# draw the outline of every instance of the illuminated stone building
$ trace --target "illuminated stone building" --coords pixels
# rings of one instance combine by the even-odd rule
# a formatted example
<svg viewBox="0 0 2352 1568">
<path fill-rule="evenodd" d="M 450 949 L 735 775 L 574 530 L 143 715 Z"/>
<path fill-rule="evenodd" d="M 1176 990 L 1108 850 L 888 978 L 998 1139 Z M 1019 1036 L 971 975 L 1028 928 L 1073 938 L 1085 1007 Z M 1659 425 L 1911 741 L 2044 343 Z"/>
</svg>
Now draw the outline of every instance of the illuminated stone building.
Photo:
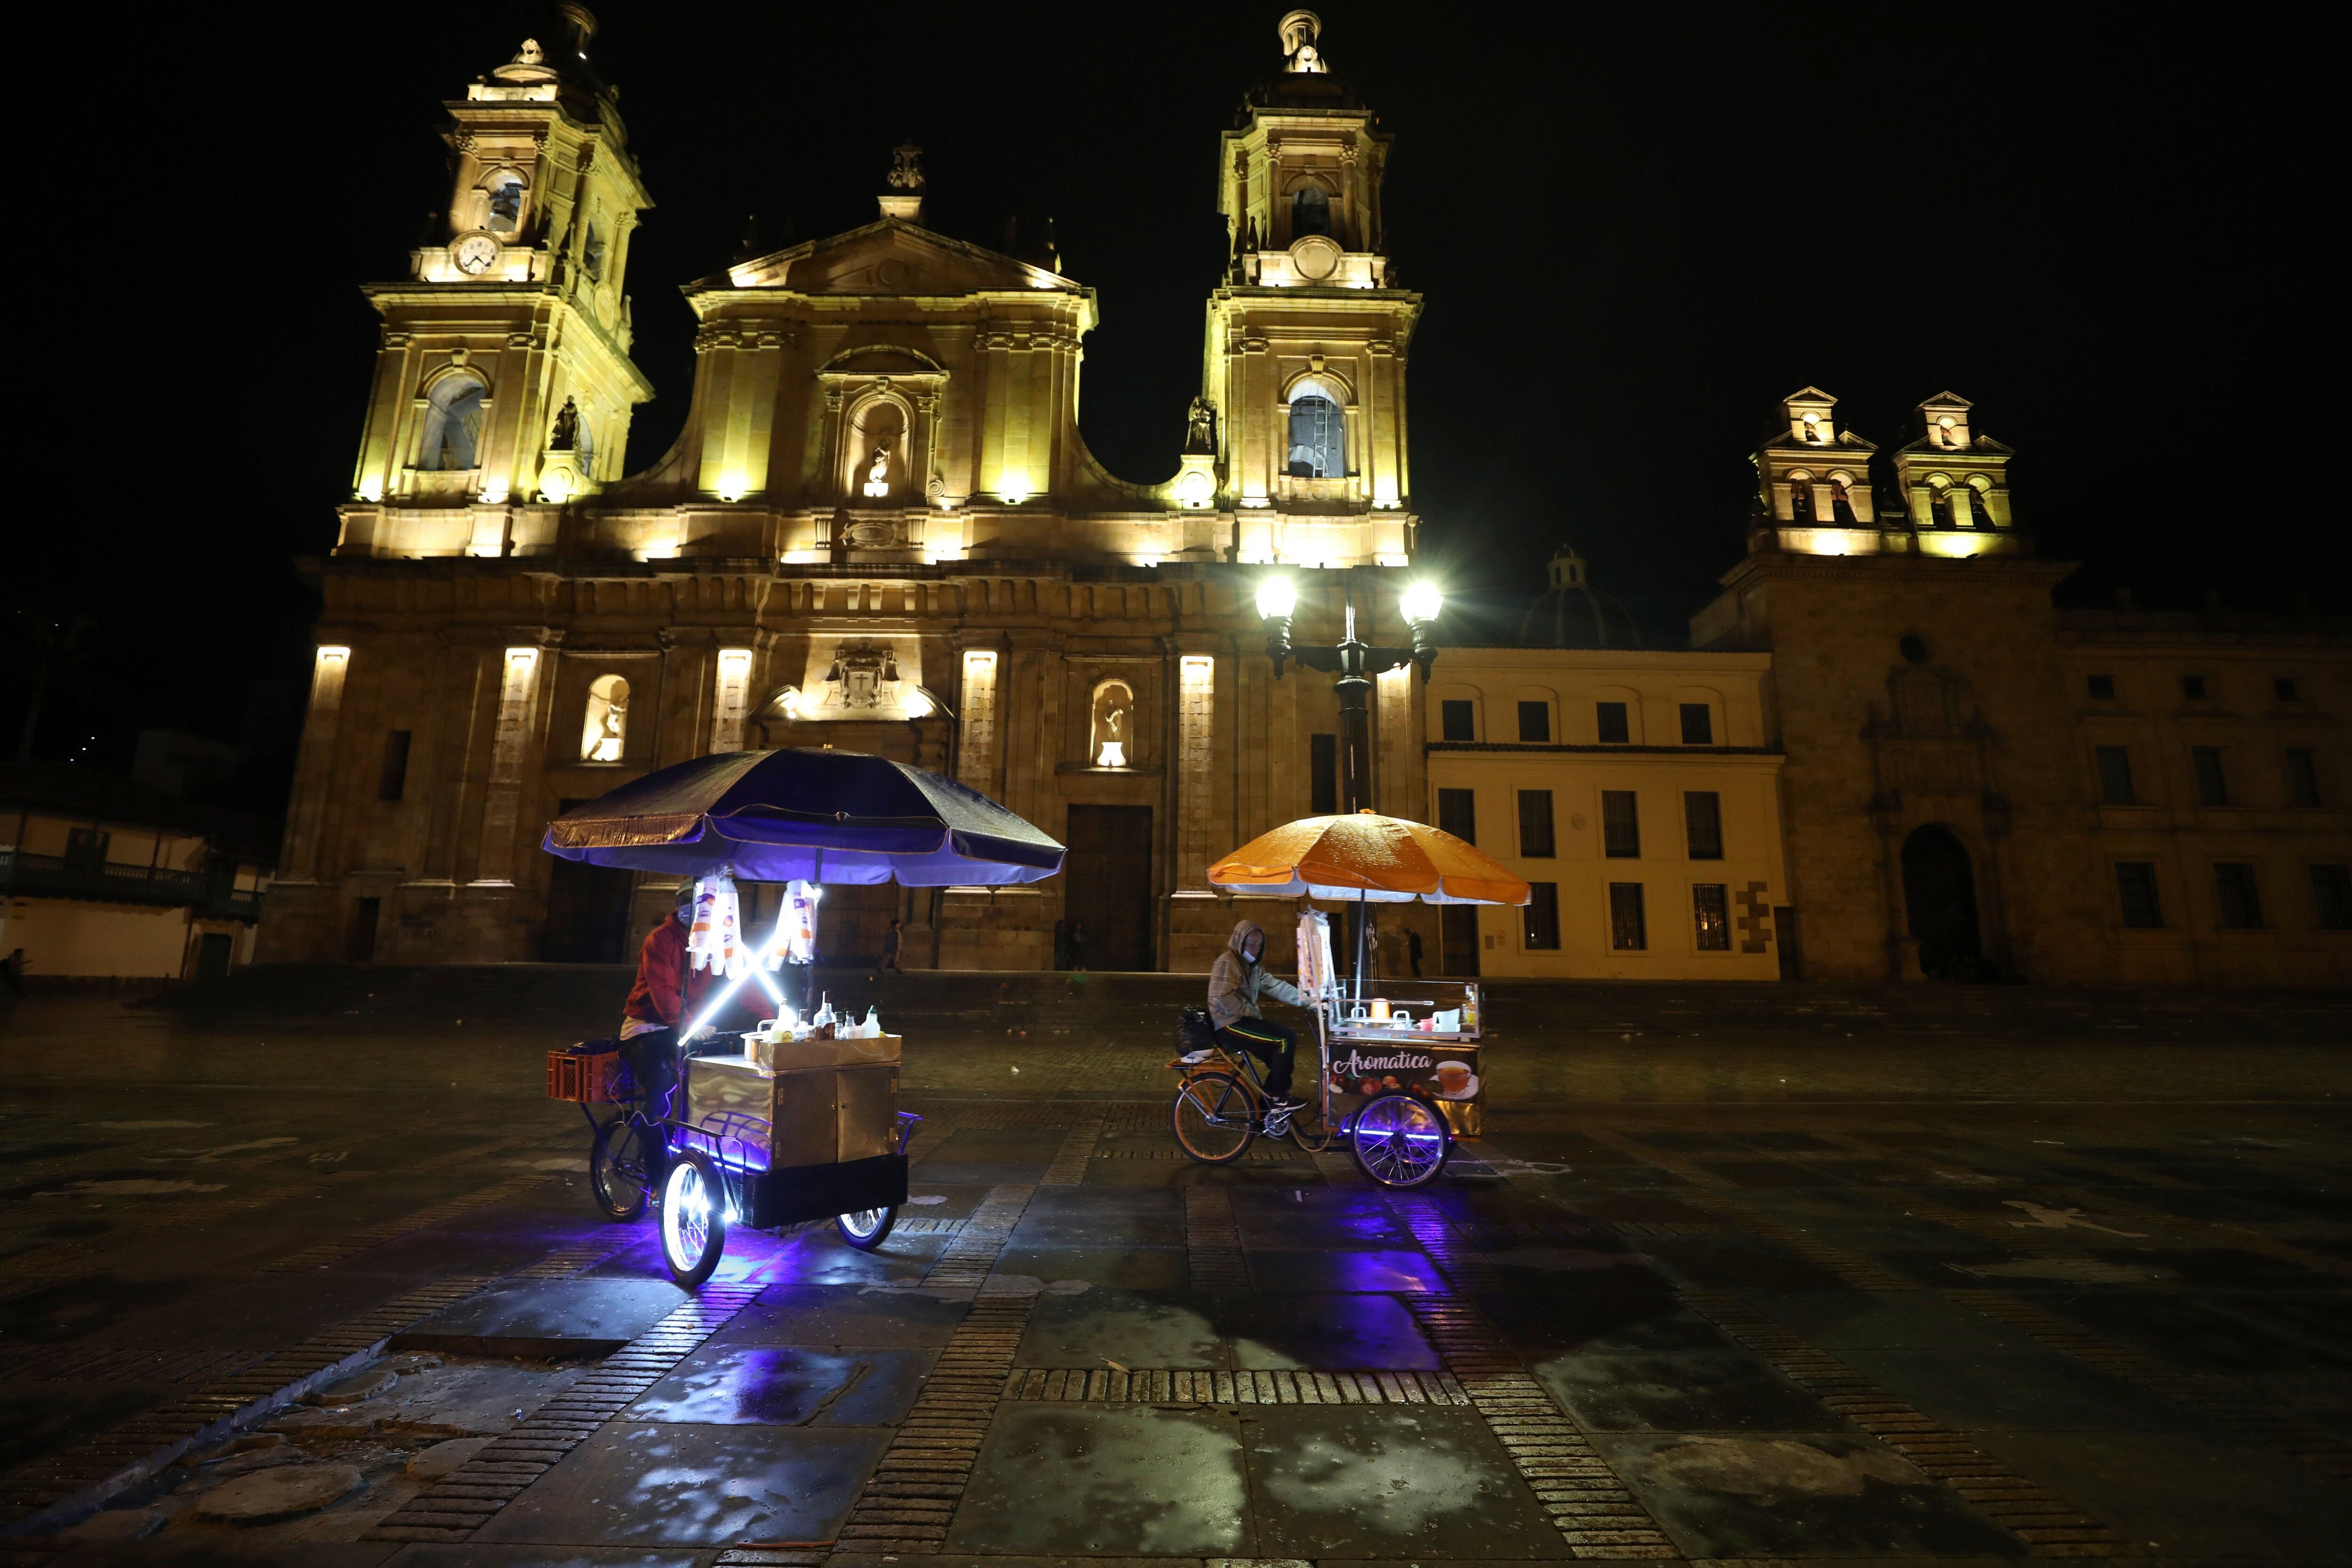
<svg viewBox="0 0 2352 1568">
<path fill-rule="evenodd" d="M 1276 679 L 1252 596 L 1269 571 L 1297 579 L 1298 643 L 1334 641 L 1351 596 L 1369 643 L 1405 642 L 1396 606 L 1416 553 L 1405 374 L 1422 300 L 1390 284 L 1381 199 L 1388 138 L 1323 57 L 1311 15 L 1282 19 L 1283 63 L 1213 150 L 1230 255 L 1209 296 L 1201 395 L 1169 415 L 1166 477 L 1137 483 L 1107 473 L 1078 433 L 1078 373 L 1097 300 L 1049 252 L 1006 255 L 927 228 L 919 150 L 902 146 L 864 226 L 735 264 L 687 288 L 698 324 L 691 407 L 677 445 L 642 474 L 621 472 L 629 418 L 651 389 L 630 360 L 629 235 L 650 199 L 587 48 L 593 21 L 565 5 L 569 37 L 495 68 L 449 106 L 454 175 L 445 234 L 413 254 L 410 278 L 369 287 L 383 335 L 339 544 L 315 569 L 324 599 L 310 714 L 260 958 L 425 963 L 620 958 L 667 891 L 537 852 L 547 819 L 652 768 L 742 747 L 834 744 L 948 771 L 1067 842 L 1066 873 L 1033 889 L 835 891 L 821 938 L 835 958 L 871 956 L 896 915 L 910 967 L 1205 969 L 1236 911 L 1202 881 L 1210 859 L 1282 821 L 1338 806 L 1339 713 L 1328 679 L 1297 668 Z M 2011 503 L 2008 450 L 1948 392 L 1920 404 L 1916 438 L 1882 452 L 1812 386 L 1790 395 L 1760 448 L 1748 550 L 1680 649 L 1647 648 L 1570 551 L 1511 647 L 1445 647 L 1428 689 L 1408 666 L 1378 678 L 1369 796 L 1377 809 L 1463 828 L 1539 889 L 1528 910 L 1393 911 L 1383 934 L 1419 930 L 1432 967 L 1540 976 L 1880 979 L 1936 973 L 2159 983 L 2342 980 L 2352 972 L 2352 759 L 2344 746 L 2352 665 L 2340 623 L 2053 609 L 2066 564 L 2038 560 Z"/>
<path fill-rule="evenodd" d="M 589 16 L 567 5 L 568 39 L 524 48 L 448 105 L 455 173 L 445 237 L 413 253 L 410 278 L 367 289 L 384 320 L 377 372 L 337 547 L 316 569 L 324 597 L 311 704 L 263 957 L 428 962 L 616 957 L 666 894 L 536 851 L 548 818 L 647 769 L 730 748 L 822 744 L 897 755 L 954 773 L 1069 843 L 1069 871 L 1044 886 L 984 893 L 839 889 L 830 903 L 825 944 L 842 957 L 872 952 L 889 917 L 905 918 L 907 963 L 1034 969 L 1070 956 L 1095 968 L 1205 968 L 1233 921 L 1202 879 L 1215 855 L 1315 804 L 1317 741 L 1339 728 L 1328 679 L 1273 673 L 1251 595 L 1263 566 L 1298 570 L 1298 638 L 1333 640 L 1349 595 L 1373 641 L 1401 642 L 1395 597 L 1414 554 L 1404 375 L 1420 298 L 1387 285 L 1380 192 L 1388 139 L 1318 49 L 1314 17 L 1285 18 L 1283 66 L 1213 148 L 1232 249 L 1210 299 L 1201 397 L 1169 413 L 1169 473 L 1154 483 L 1116 479 L 1089 454 L 1077 424 L 1078 371 L 1097 299 L 1048 255 L 1008 256 L 926 228 L 919 149 L 903 146 L 865 226 L 738 263 L 687 289 L 699 324 L 691 411 L 677 445 L 643 474 L 620 472 L 630 413 L 650 390 L 630 361 L 629 234 L 649 198 L 611 93 L 588 63 Z M 1417 816 L 1424 800 L 1416 677 L 1395 670 L 1377 689 L 1374 804 Z"/>
</svg>

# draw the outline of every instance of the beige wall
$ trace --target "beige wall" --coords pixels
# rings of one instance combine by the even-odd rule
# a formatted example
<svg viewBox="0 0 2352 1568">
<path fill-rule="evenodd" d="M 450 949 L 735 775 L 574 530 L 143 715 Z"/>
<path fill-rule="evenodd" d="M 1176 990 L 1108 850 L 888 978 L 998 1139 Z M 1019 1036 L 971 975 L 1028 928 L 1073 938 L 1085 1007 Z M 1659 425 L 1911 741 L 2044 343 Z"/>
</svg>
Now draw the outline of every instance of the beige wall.
<svg viewBox="0 0 2352 1568">
<path fill-rule="evenodd" d="M 1774 980 L 1781 973 L 1770 910 L 1789 899 L 1780 845 L 1778 756 L 1765 748 L 1762 685 L 1769 661 L 1753 654 L 1448 648 L 1441 655 L 1430 689 L 1425 723 L 1428 776 L 1425 820 L 1438 822 L 1440 789 L 1473 790 L 1479 847 L 1532 883 L 1557 887 L 1560 926 L 1558 950 L 1529 948 L 1524 911 L 1496 907 L 1479 910 L 1480 972 L 1490 976 Z M 1639 858 L 1604 855 L 1601 792 L 1632 791 L 1638 800 Z M 1685 795 L 1711 791 L 1719 799 L 1724 858 L 1692 860 L 1685 833 Z M 1647 945 L 1637 951 L 1615 947 L 1610 914 L 1610 886 L 1624 882 L 1643 886 Z M 1532 858 L 1519 841 L 1518 793 L 1538 790 L 1551 792 L 1555 855 Z M 1698 948 L 1694 887 L 1725 887 L 1731 951 Z M 1443 703 L 1449 699 L 1473 702 L 1476 739 L 1466 744 L 1444 740 Z M 1622 745 L 1599 742 L 1597 705 L 1605 700 L 1627 705 L 1631 740 Z M 1706 704 L 1715 745 L 1681 745 L 1680 706 Z M 1542 702 L 1550 742 L 1519 742 L 1519 702 Z"/>
<path fill-rule="evenodd" d="M 190 932 L 187 909 L 108 904 L 46 898 L 0 900 L 0 955 L 20 947 L 26 950 L 28 973 L 37 977 L 179 977 L 182 973 Z"/>
<path fill-rule="evenodd" d="M 2188 617 L 2124 612 L 2063 615 L 2060 630 L 2067 684 L 2078 714 L 2079 743 L 2074 761 L 2092 799 L 2105 926 L 2116 947 L 2118 977 L 2137 983 L 2339 983 L 2352 976 L 2352 931 L 2322 927 L 2312 868 L 2352 866 L 2352 751 L 2346 721 L 2352 709 L 2352 653 L 2338 640 L 2281 630 L 2198 626 Z M 2249 930 L 2221 926 L 2214 866 L 2221 861 L 2253 865 L 2262 923 Z M 2126 927 L 2116 868 L 2120 861 L 2154 866 L 2160 926 Z M 2121 748 L 2128 762 L 2133 804 L 2110 804 L 2100 795 L 2099 747 Z M 2191 755 L 2200 746 L 2220 752 L 2227 805 L 2202 803 Z M 2297 801 L 2288 751 L 2311 752 L 2318 787 L 2316 805 Z M 2093 677 L 2112 682 L 2113 697 L 2093 695 Z M 2202 679 L 2207 696 L 2189 697 L 2184 681 Z"/>
</svg>

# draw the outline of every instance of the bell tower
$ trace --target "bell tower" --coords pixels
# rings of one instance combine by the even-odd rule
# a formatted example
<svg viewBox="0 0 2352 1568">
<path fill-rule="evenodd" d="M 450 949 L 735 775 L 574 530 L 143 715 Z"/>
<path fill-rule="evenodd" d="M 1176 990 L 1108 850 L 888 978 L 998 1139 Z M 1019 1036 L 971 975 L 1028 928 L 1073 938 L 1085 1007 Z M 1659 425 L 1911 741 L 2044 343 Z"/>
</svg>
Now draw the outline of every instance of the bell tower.
<svg viewBox="0 0 2352 1568">
<path fill-rule="evenodd" d="M 561 42 L 525 39 L 512 59 L 477 79 L 447 110 L 451 180 L 446 206 L 410 258 L 410 277 L 363 289 L 383 319 L 381 346 L 349 502 L 343 508 L 342 548 L 364 552 L 509 554 L 551 546 L 556 511 L 619 476 L 633 408 L 651 396 L 651 384 L 628 357 L 633 336 L 625 280 L 632 230 L 650 201 L 629 152 L 614 90 L 588 59 L 597 23 L 583 5 L 560 5 Z"/>
<path fill-rule="evenodd" d="M 1213 430 L 1217 504 L 1236 515 L 1233 552 L 1242 562 L 1407 565 L 1413 547 L 1406 447 L 1405 365 L 1422 298 L 1393 286 L 1384 239 L 1380 192 L 1391 139 L 1321 52 L 1319 19 L 1301 9 L 1281 18 L 1282 71 L 1247 95 L 1237 125 L 1222 136 L 1219 204 L 1229 230 L 1228 278 L 1209 300 L 1202 407 L 1196 405 L 1192 446 Z"/>
</svg>

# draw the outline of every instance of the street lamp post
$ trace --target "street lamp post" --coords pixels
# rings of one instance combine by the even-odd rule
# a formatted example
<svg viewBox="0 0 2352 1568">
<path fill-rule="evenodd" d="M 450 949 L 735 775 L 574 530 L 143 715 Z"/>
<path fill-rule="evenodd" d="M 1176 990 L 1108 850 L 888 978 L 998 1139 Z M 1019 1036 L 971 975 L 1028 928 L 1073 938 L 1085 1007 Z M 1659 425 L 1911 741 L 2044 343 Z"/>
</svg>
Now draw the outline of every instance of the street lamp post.
<svg viewBox="0 0 2352 1568">
<path fill-rule="evenodd" d="M 1433 639 L 1434 623 L 1444 605 L 1441 592 L 1426 583 L 1411 585 L 1400 597 L 1399 605 L 1412 635 L 1411 647 L 1369 646 L 1358 638 L 1350 574 L 1342 639 L 1335 646 L 1295 647 L 1290 637 L 1297 592 L 1289 577 L 1272 574 L 1261 581 L 1255 603 L 1267 627 L 1267 652 L 1278 680 L 1289 660 L 1335 675 L 1340 710 L 1339 759 L 1340 809 L 1347 816 L 1370 808 L 1370 697 L 1374 675 L 1412 664 L 1426 682 L 1437 652 Z M 1360 900 L 1350 912 L 1358 976 L 1363 970 L 1365 931 Z"/>
</svg>

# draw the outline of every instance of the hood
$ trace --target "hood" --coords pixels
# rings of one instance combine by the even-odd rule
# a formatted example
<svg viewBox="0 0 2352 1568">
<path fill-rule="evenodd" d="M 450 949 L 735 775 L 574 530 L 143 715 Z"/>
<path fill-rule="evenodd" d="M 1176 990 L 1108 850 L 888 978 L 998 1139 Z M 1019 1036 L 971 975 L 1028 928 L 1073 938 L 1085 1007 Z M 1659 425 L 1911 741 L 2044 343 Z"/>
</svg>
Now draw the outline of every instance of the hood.
<svg viewBox="0 0 2352 1568">
<path fill-rule="evenodd" d="M 1245 952 L 1245 943 L 1252 935 L 1264 936 L 1263 928 L 1254 921 L 1244 919 L 1237 921 L 1228 943 L 1228 948 L 1246 964 L 1253 962 Z M 1261 942 L 1261 954 L 1265 949 Z"/>
</svg>

